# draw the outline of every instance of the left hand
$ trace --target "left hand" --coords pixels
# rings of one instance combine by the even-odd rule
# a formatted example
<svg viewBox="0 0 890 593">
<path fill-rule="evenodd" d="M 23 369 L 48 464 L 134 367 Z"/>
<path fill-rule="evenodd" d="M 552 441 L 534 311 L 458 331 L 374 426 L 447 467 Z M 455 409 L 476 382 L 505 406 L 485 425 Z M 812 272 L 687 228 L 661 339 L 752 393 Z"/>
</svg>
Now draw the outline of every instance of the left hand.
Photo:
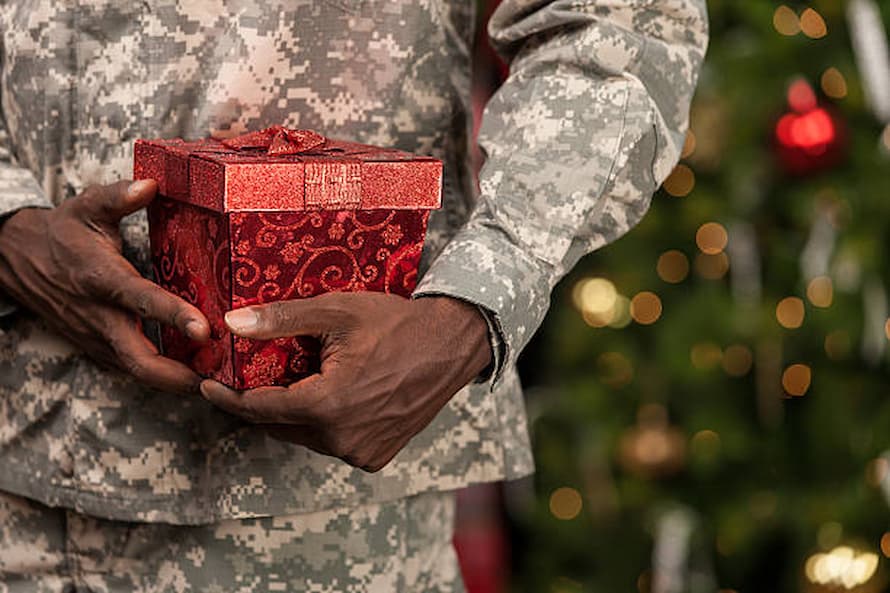
<svg viewBox="0 0 890 593">
<path fill-rule="evenodd" d="M 239 393 L 215 381 L 205 380 L 200 387 L 205 398 L 223 409 L 255 423 L 267 424 L 273 437 L 303 445 L 323 454 L 337 457 L 370 473 L 382 469 L 415 435 L 428 425 L 450 398 L 487 368 L 492 356 L 486 321 L 477 307 L 449 297 L 425 297 L 413 301 L 389 294 L 369 293 L 332 293 L 309 299 L 279 302 L 232 311 L 225 318 L 231 330 L 241 336 L 263 340 L 300 335 L 316 336 L 321 342 L 321 371 L 287 387 L 265 387 Z"/>
</svg>

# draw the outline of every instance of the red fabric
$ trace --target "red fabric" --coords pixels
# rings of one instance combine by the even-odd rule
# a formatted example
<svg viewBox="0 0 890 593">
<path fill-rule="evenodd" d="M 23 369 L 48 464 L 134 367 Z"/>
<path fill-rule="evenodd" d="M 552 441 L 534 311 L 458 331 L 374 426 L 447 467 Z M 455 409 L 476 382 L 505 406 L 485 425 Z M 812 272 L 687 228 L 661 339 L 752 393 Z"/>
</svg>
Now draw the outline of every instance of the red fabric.
<svg viewBox="0 0 890 593">
<path fill-rule="evenodd" d="M 222 214 L 161 197 L 149 207 L 153 261 L 159 285 L 193 303 L 207 315 L 212 327 L 212 342 L 202 346 L 192 342 L 174 329 L 164 328 L 161 337 L 165 355 L 182 361 L 200 373 L 239 389 L 288 384 L 318 370 L 318 343 L 312 338 L 289 338 L 263 342 L 230 336 L 225 327 L 222 315 L 230 309 L 288 299 L 305 298 L 336 291 L 378 291 L 408 297 L 414 289 L 429 211 L 422 210 L 353 210 L 298 212 L 242 212 Z"/>
</svg>

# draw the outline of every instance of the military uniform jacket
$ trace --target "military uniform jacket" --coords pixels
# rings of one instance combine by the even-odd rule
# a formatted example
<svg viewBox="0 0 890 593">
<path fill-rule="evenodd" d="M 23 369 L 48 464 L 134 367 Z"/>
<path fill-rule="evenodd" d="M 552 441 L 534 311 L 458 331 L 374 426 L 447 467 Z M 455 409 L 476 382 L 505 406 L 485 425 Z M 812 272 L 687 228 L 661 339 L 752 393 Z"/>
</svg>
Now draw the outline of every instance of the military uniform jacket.
<svg viewBox="0 0 890 593">
<path fill-rule="evenodd" d="M 131 177 L 133 140 L 140 137 L 227 137 L 274 124 L 315 129 L 324 134 L 438 157 L 445 161 L 444 208 L 432 215 L 417 295 L 444 294 L 475 303 L 489 314 L 496 365 L 488 381 L 468 386 L 383 470 L 372 475 L 298 446 L 280 442 L 199 398 L 149 391 L 123 374 L 101 369 L 23 308 L 0 319 L 0 490 L 112 519 L 198 524 L 227 518 L 300 513 L 393 499 L 425 491 L 454 489 L 471 483 L 521 477 L 533 471 L 524 407 L 514 361 L 544 317 L 553 285 L 584 255 L 624 234 L 644 213 L 655 189 L 678 160 L 687 125 L 689 102 L 706 43 L 705 0 L 505 0 L 489 23 L 489 36 L 511 65 L 510 76 L 485 110 L 479 139 L 487 159 L 476 188 L 468 162 L 469 89 L 474 2 L 437 0 L 166 0 L 130 1 L 9 0 L 0 2 L 2 42 L 2 162 L 0 166 L 0 217 L 24 207 L 53 207 L 91 184 Z M 143 212 L 122 222 L 126 256 L 147 274 L 147 226 Z"/>
</svg>

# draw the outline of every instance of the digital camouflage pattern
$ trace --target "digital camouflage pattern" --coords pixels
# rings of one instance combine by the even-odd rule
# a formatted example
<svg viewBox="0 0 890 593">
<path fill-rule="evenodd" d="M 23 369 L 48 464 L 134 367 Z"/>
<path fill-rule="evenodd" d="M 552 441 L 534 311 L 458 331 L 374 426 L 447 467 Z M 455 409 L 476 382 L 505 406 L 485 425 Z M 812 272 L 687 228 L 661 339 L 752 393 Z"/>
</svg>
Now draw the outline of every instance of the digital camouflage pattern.
<svg viewBox="0 0 890 593">
<path fill-rule="evenodd" d="M 170 593 L 246 593 L 250 592 L 327 593 L 457 593 L 464 590 L 451 538 L 455 502 L 453 494 L 429 493 L 392 502 L 285 517 L 230 520 L 207 526 L 177 526 L 162 524 L 118 522 L 87 517 L 66 509 L 52 509 L 27 499 L 0 493 L 0 593 L 59 593 L 63 591 Z"/>
<path fill-rule="evenodd" d="M 0 324 L 0 490 L 111 519 L 194 524 L 265 515 L 289 515 L 397 499 L 420 492 L 449 490 L 471 483 L 524 476 L 533 470 L 522 397 L 513 362 L 547 312 L 550 290 L 580 257 L 625 233 L 643 214 L 654 190 L 679 158 L 693 87 L 706 44 L 705 0 L 630 0 L 622 3 L 592 0 L 505 0 L 489 24 L 494 43 L 512 60 L 511 75 L 486 110 L 481 139 L 488 156 L 477 193 L 468 164 L 469 82 L 474 2 L 386 0 L 151 0 L 144 2 L 13 0 L 0 3 L 2 39 L 2 98 L 7 159 L 0 169 L 0 216 L 25 206 L 51 207 L 89 185 L 131 176 L 132 142 L 139 137 L 229 136 L 275 124 L 316 129 L 328 135 L 435 156 L 445 160 L 445 208 L 432 216 L 423 267 L 429 269 L 415 294 L 447 294 L 479 304 L 488 312 L 498 359 L 492 382 L 467 387 L 380 473 L 368 474 L 299 447 L 271 440 L 262 432 L 216 410 L 201 399 L 149 391 L 120 374 L 101 370 L 29 314 L 18 311 Z M 147 228 L 141 213 L 123 224 L 127 256 L 147 273 Z"/>
</svg>

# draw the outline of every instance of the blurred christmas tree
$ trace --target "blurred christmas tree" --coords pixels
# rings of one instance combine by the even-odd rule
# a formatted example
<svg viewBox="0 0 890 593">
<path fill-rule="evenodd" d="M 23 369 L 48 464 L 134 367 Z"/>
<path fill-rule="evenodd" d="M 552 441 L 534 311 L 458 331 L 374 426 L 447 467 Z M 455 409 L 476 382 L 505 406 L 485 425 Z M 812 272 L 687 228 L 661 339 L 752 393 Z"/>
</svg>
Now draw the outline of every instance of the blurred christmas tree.
<svg viewBox="0 0 890 593">
<path fill-rule="evenodd" d="M 695 103 L 684 159 L 656 196 L 646 220 L 623 240 L 588 257 L 559 288 L 549 317 L 524 360 L 538 468 L 534 483 L 509 487 L 508 498 L 514 519 L 514 590 L 534 592 L 763 592 L 882 591 L 890 549 L 890 508 L 882 491 L 890 464 L 883 454 L 890 446 L 890 367 L 887 354 L 890 208 L 890 120 L 881 103 L 890 99 L 884 25 L 890 18 L 890 2 L 823 0 L 782 4 L 764 0 L 711 0 L 711 45 Z"/>
</svg>

